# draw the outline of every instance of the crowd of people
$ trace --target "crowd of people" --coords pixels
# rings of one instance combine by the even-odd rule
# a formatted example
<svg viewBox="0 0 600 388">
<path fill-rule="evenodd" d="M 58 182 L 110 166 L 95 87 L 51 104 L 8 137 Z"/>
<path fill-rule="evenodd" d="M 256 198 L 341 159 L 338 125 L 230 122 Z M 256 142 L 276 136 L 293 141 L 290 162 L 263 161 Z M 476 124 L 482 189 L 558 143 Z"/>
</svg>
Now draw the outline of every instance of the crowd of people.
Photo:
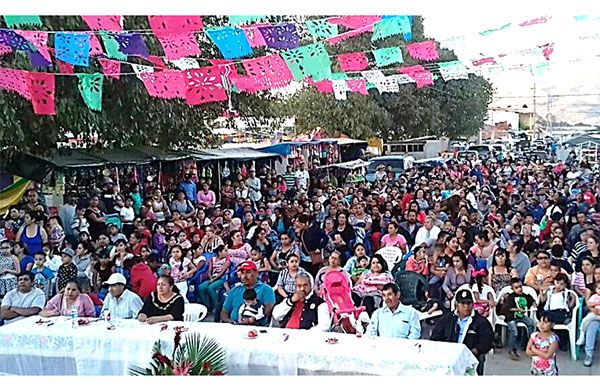
<svg viewBox="0 0 600 388">
<path fill-rule="evenodd" d="M 109 177 L 85 199 L 68 192 L 64 206 L 49 210 L 36 187 L 28 190 L 21 204 L 12 207 L 0 225 L 0 279 L 1 317 L 6 324 L 30 315 L 68 315 L 74 305 L 80 316 L 100 316 L 105 309 L 116 318 L 135 318 L 148 323 L 183 319 L 185 302 L 203 303 L 217 322 L 269 326 L 330 331 L 334 314 L 325 302 L 330 273 L 342 274 L 357 313 L 351 321 L 353 328 L 371 335 L 463 342 L 481 362 L 478 371 L 482 375 L 485 357 L 498 337 L 488 319 L 493 311 L 506 317 L 511 358 L 519 361 L 521 348 L 531 357 L 533 374 L 557 374 L 556 354 L 569 340 L 552 332 L 552 325 L 568 323 L 578 299 L 583 303 L 584 317 L 577 340 L 585 349 L 584 366 L 592 365 L 600 319 L 600 179 L 589 163 L 574 158 L 553 164 L 511 157 L 484 160 L 470 159 L 452 159 L 424 168 L 407 169 L 399 176 L 382 165 L 372 183 L 359 179 L 337 188 L 320 170 L 308 170 L 304 164 L 289 167 L 280 175 L 268 168 L 252 169 L 232 182 L 226 179 L 219 189 L 187 173 L 175 192 L 164 194 L 159 187 L 142 195 L 138 182 L 119 188 Z M 423 299 L 413 306 L 404 306 L 395 274 L 408 271 L 420 275 L 427 283 Z M 425 335 L 416 309 L 430 313 L 441 309 L 443 316 L 426 320 L 432 326 L 430 335 Z M 402 252 L 393 268 L 379 251 L 389 246 Z M 523 346 L 519 347 L 517 323 L 525 323 L 528 332 Z M 534 289 L 534 295 L 524 294 L 524 287 Z"/>
</svg>

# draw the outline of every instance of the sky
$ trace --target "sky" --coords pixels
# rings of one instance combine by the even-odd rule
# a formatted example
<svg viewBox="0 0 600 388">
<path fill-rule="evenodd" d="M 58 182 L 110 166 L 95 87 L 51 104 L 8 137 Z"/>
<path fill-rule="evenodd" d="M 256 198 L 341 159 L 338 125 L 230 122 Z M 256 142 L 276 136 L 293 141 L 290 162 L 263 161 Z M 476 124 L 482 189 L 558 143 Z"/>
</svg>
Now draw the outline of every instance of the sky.
<svg viewBox="0 0 600 388">
<path fill-rule="evenodd" d="M 486 57 L 495 57 L 499 65 L 490 67 L 472 67 L 475 73 L 483 76 L 491 81 L 496 90 L 492 107 L 505 108 L 526 105 L 533 107 L 534 84 L 536 91 L 536 112 L 545 118 L 549 112 L 559 121 L 565 121 L 573 123 L 582 122 L 596 125 L 600 123 L 600 18 L 591 17 L 577 21 L 572 14 L 537 15 L 548 17 L 548 22 L 541 24 L 522 27 L 518 24 L 530 20 L 529 16 L 498 17 L 490 15 L 481 15 L 477 17 L 447 18 L 442 15 L 423 13 L 425 33 L 441 42 L 443 46 L 453 49 L 461 61 L 468 63 Z M 540 52 L 527 53 L 532 49 L 548 43 L 554 43 L 554 50 L 550 55 L 550 62 Z M 520 64 L 531 65 L 548 63 L 547 70 L 533 73 L 526 67 L 520 69 Z M 482 36 L 480 32 L 505 26 L 510 23 L 510 27 Z M 501 59 L 499 54 L 506 54 Z M 510 98 L 517 96 L 526 98 Z M 591 96 L 583 94 L 596 94 Z"/>
</svg>

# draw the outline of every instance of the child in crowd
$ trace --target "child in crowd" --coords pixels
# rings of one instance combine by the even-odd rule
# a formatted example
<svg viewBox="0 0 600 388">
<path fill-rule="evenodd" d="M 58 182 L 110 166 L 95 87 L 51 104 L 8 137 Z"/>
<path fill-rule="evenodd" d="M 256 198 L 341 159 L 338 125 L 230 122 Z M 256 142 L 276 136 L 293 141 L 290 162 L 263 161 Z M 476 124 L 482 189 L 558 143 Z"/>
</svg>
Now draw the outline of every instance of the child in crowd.
<svg viewBox="0 0 600 388">
<path fill-rule="evenodd" d="M 244 303 L 240 307 L 238 315 L 241 324 L 249 324 L 259 326 L 266 326 L 266 318 L 264 312 L 264 307 L 257 299 L 257 295 L 255 289 L 248 289 L 243 292 Z"/>
<path fill-rule="evenodd" d="M 78 270 L 77 266 L 73 262 L 73 257 L 76 253 L 70 248 L 65 248 L 61 253 L 62 261 L 62 265 L 58 268 L 57 275 L 57 291 L 60 292 L 64 289 L 68 282 L 76 278 L 77 278 Z"/>
<path fill-rule="evenodd" d="M 45 266 L 46 258 L 44 252 L 39 252 L 34 255 L 34 266 L 31 271 L 34 276 L 34 282 L 35 286 L 41 289 L 45 294 L 48 300 L 50 296 L 52 280 L 55 276 L 53 272 L 49 268 Z"/>
<path fill-rule="evenodd" d="M 49 217 L 48 224 L 48 239 L 50 247 L 60 249 L 62 245 L 65 238 L 65 233 L 63 229 L 57 216 Z"/>
<path fill-rule="evenodd" d="M 103 300 L 108 292 L 108 287 L 103 284 L 108 280 L 110 276 L 113 272 L 113 264 L 110 260 L 108 256 L 104 254 L 99 255 L 95 254 L 95 258 L 96 263 L 92 266 L 92 285 L 93 289 L 98 295 Z"/>
<path fill-rule="evenodd" d="M 437 296 L 438 292 L 436 285 L 428 285 L 425 294 L 426 300 L 426 304 L 421 308 L 420 312 L 426 312 L 430 315 L 439 310 L 440 308 L 440 302 Z"/>
<path fill-rule="evenodd" d="M 532 356 L 531 375 L 558 376 L 558 369 L 556 361 L 556 353 L 558 349 L 559 338 L 553 331 L 554 323 L 543 310 L 537 325 L 539 331 L 532 334 L 527 346 L 526 351 L 527 355 Z"/>
<path fill-rule="evenodd" d="M 369 263 L 370 259 L 366 256 L 363 256 L 358 259 L 356 267 L 352 269 L 351 274 L 351 275 L 353 283 L 354 285 L 362 275 L 368 271 Z"/>
<path fill-rule="evenodd" d="M 490 286 L 484 283 L 488 278 L 488 273 L 486 269 L 481 269 L 476 271 L 474 269 L 471 273 L 470 287 L 474 297 L 474 303 L 473 308 L 482 316 L 486 318 L 490 316 L 491 309 L 495 308 L 495 304 L 493 290 Z"/>
<path fill-rule="evenodd" d="M 258 279 L 263 282 L 268 284 L 269 278 L 270 265 L 267 259 L 261 256 L 261 251 L 257 248 L 253 248 L 250 253 L 250 258 L 256 265 L 258 269 L 259 273 Z"/>
<path fill-rule="evenodd" d="M 353 256 L 349 258 L 344 266 L 344 270 L 349 273 L 351 273 L 358 266 L 358 262 L 365 257 L 368 263 L 371 259 L 366 255 L 366 251 L 364 245 L 360 243 L 356 243 L 353 248 Z"/>
<path fill-rule="evenodd" d="M 539 296 L 539 305 L 543 304 L 543 309 L 553 322 L 560 324 L 569 324 L 571 317 L 571 312 L 576 302 L 574 296 L 567 290 L 570 283 L 568 276 L 562 273 L 556 275 L 554 282 L 554 286 L 551 286 L 541 292 Z"/>
<path fill-rule="evenodd" d="M 103 300 L 99 298 L 97 294 L 93 292 L 88 281 L 83 284 L 82 283 L 78 283 L 81 284 L 81 292 L 88 295 L 90 298 L 94 306 L 95 312 L 95 316 L 99 318 L 103 305 Z"/>
<path fill-rule="evenodd" d="M 164 226 L 160 224 L 156 223 L 153 227 L 154 236 L 152 238 L 152 248 L 157 254 L 161 258 L 165 257 L 166 249 L 166 238 L 164 234 L 165 233 Z"/>
<path fill-rule="evenodd" d="M 62 259 L 60 255 L 54 254 L 54 250 L 48 244 L 44 244 L 42 248 L 46 258 L 45 262 L 45 266 L 47 267 L 56 275 L 58 269 L 62 264 Z"/>
<path fill-rule="evenodd" d="M 292 254 L 287 257 L 287 263 L 286 261 L 287 268 L 280 272 L 277 280 L 275 293 L 276 291 L 277 303 L 284 299 L 294 294 L 296 290 L 295 283 L 296 276 L 300 273 L 306 273 L 306 270 L 305 270 L 299 266 L 299 258 L 296 254 Z"/>
<path fill-rule="evenodd" d="M 526 325 L 528 335 L 533 334 L 535 327 L 535 323 L 528 313 L 535 305 L 535 299 L 530 295 L 523 292 L 523 284 L 519 278 L 511 278 L 511 286 L 512 292 L 505 295 L 499 305 L 499 313 L 505 316 L 509 338 L 509 350 L 508 355 L 513 360 L 517 361 L 521 358 L 517 352 L 517 342 L 519 334 L 517 324 L 522 323 Z"/>
<path fill-rule="evenodd" d="M 582 320 L 580 329 L 579 338 L 576 345 L 583 345 L 585 342 L 585 334 L 591 322 L 595 320 L 600 320 L 600 283 L 595 284 L 595 294 L 591 295 L 587 302 L 587 305 L 590 310 L 587 314 Z"/>
</svg>

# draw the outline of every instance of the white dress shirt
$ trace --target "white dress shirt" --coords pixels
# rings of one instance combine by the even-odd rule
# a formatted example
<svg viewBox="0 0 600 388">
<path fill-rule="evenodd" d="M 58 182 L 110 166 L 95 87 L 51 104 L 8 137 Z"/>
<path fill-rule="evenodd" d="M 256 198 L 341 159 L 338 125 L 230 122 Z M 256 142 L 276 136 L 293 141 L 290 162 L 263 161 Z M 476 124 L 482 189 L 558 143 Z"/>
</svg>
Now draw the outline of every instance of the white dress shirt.
<svg viewBox="0 0 600 388">
<path fill-rule="evenodd" d="M 143 305 L 141 298 L 133 292 L 125 289 L 123 293 L 118 299 L 114 297 L 109 293 L 106 296 L 102 310 L 102 314 L 106 311 L 110 311 L 112 319 L 135 319 L 137 316 Z"/>
</svg>

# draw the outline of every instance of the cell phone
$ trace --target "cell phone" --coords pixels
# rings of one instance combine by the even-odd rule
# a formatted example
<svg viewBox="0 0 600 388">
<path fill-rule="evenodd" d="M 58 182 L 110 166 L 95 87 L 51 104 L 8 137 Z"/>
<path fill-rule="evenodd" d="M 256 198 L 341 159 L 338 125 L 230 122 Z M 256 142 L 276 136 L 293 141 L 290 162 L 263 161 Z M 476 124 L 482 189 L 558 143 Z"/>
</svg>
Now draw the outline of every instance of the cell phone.
<svg viewBox="0 0 600 388">
<path fill-rule="evenodd" d="M 263 329 L 259 330 L 260 333 L 267 333 L 267 330 Z"/>
</svg>

